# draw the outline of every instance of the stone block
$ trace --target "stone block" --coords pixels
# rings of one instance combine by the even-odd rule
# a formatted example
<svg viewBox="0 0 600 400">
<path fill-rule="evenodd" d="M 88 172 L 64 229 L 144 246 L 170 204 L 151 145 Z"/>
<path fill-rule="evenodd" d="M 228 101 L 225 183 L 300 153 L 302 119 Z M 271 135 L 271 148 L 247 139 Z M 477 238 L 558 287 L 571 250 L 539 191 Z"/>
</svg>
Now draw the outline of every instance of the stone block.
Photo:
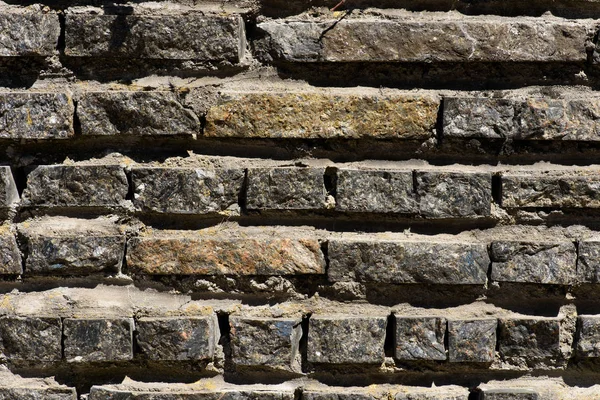
<svg viewBox="0 0 600 400">
<path fill-rule="evenodd" d="M 134 204 L 138 210 L 145 212 L 180 214 L 213 214 L 233 209 L 239 214 L 238 200 L 244 183 L 245 173 L 244 169 L 175 168 L 161 167 L 133 167 L 131 173 L 134 190 Z"/>
<path fill-rule="evenodd" d="M 256 368 L 264 367 L 274 369 L 280 369 L 301 372 L 299 348 L 299 344 L 302 334 L 301 321 L 297 319 L 283 318 L 272 318 L 230 317 L 232 360 L 235 365 Z"/>
<path fill-rule="evenodd" d="M 328 202 L 324 180 L 325 168 L 281 167 L 277 168 L 248 168 L 248 182 L 246 206 L 249 210 L 317 210 L 327 208 Z"/>
<path fill-rule="evenodd" d="M 470 393 L 467 388 L 454 386 L 443 386 L 439 387 L 429 388 L 407 387 L 403 387 L 395 393 L 393 399 L 396 400 L 468 400 L 470 397 Z"/>
<path fill-rule="evenodd" d="M 492 178 L 490 173 L 482 172 L 471 173 L 463 172 L 416 171 L 416 190 L 419 197 L 419 214 L 428 218 L 452 218 L 485 217 L 489 216 L 491 212 L 492 192 L 491 182 Z"/>
<path fill-rule="evenodd" d="M 395 344 L 395 358 L 399 360 L 447 360 L 445 345 L 445 339 L 447 326 L 447 322 L 445 318 L 433 317 L 417 317 L 395 316 L 396 327 Z"/>
<path fill-rule="evenodd" d="M 238 276 L 249 275 L 288 275 L 325 274 L 325 260 L 318 240 L 313 231 L 293 228 L 248 227 L 250 228 L 210 228 L 194 232 L 184 231 L 155 231 L 151 234 L 130 239 L 128 243 L 127 264 L 132 271 L 154 275 L 234 275 Z"/>
<path fill-rule="evenodd" d="M 225 61 L 237 63 L 243 56 L 245 48 L 245 37 L 244 24 L 240 15 L 216 15 L 196 13 L 163 15 L 155 13 L 151 15 L 134 14 L 126 15 L 102 15 L 102 10 L 98 8 L 98 14 L 74 9 L 66 15 L 65 28 L 65 55 L 73 57 L 89 57 L 155 59 L 162 60 L 193 60 L 198 62 Z"/>
<path fill-rule="evenodd" d="M 42 11 L 41 7 L 8 7 L 4 3 L 0 11 L 0 57 L 40 57 L 51 56 L 57 53 L 56 49 L 60 34 L 60 26 L 58 14 L 54 12 L 48 12 Z"/>
<path fill-rule="evenodd" d="M 542 318 L 500 318 L 498 322 L 499 326 L 499 333 L 498 342 L 500 355 L 504 357 L 521 357 L 527 361 L 555 357 L 560 357 L 560 323 L 558 319 Z"/>
<path fill-rule="evenodd" d="M 450 138 L 472 138 L 495 139 L 516 138 L 518 130 L 515 115 L 518 111 L 515 108 L 515 102 L 509 99 L 487 98 L 458 98 L 448 97 L 443 99 L 443 136 Z"/>
<path fill-rule="evenodd" d="M 89 400 L 137 399 L 150 400 L 243 400 L 293 400 L 298 399 L 294 392 L 295 387 L 268 387 L 271 385 L 227 385 L 211 380 L 207 382 L 200 380 L 194 384 L 164 383 L 152 383 L 148 384 L 127 382 L 119 385 L 111 385 L 93 386 L 90 391 Z"/>
<path fill-rule="evenodd" d="M 139 318 L 136 323 L 137 343 L 142 353 L 151 360 L 175 361 L 188 360 L 209 360 L 213 358 L 215 345 L 219 335 L 212 317 L 171 317 L 165 318 L 155 317 Z"/>
<path fill-rule="evenodd" d="M 53 378 L 22 378 L 21 376 L 13 374 L 6 369 L 0 369 L 0 399 L 5 400 L 77 400 L 78 398 L 75 388 L 71 388 L 57 383 Z"/>
<path fill-rule="evenodd" d="M 573 283 L 576 278 L 576 261 L 577 257 L 574 243 L 567 241 L 530 242 L 514 240 L 495 241 L 491 244 L 492 272 L 491 276 L 493 281 L 568 285 Z"/>
<path fill-rule="evenodd" d="M 0 130 L 0 139 L 68 139 L 74 135 L 73 121 L 74 115 L 74 104 L 70 95 L 66 93 L 19 92 L 0 93 Z"/>
<path fill-rule="evenodd" d="M 413 187 L 413 170 L 373 170 L 340 168 L 337 172 L 336 195 L 336 210 L 349 212 L 382 213 L 417 214 L 419 210 L 418 203 Z"/>
<path fill-rule="evenodd" d="M 5 226 L 0 226 L 0 275 L 18 275 L 23 273 L 21 253 L 13 231 L 9 228 Z"/>
<path fill-rule="evenodd" d="M 578 242 L 577 274 L 577 281 L 584 283 L 600 283 L 600 236 L 593 236 L 595 237 L 586 238 Z"/>
<path fill-rule="evenodd" d="M 426 140 L 433 137 L 440 101 L 431 96 L 417 96 L 409 94 L 367 95 L 344 93 L 339 95 L 322 93 L 302 92 L 294 93 L 250 92 L 246 93 L 232 92 L 224 92 L 216 103 L 207 112 L 204 135 L 208 137 L 227 137 L 248 138 L 347 139 L 407 139 Z"/>
<path fill-rule="evenodd" d="M 448 340 L 449 362 L 465 362 L 488 363 L 495 359 L 497 319 L 479 319 L 477 320 L 448 320 Z"/>
<path fill-rule="evenodd" d="M 11 361 L 51 362 L 56 361 L 60 361 L 62 357 L 61 343 L 62 335 L 62 326 L 61 319 L 56 317 L 32 317 L 4 316 L 0 318 L 0 355 Z"/>
<path fill-rule="evenodd" d="M 384 360 L 384 344 L 387 321 L 386 317 L 351 316 L 347 315 L 337 316 L 313 315 L 309 321 L 307 356 L 308 361 L 312 363 L 335 364 L 381 364 Z"/>
<path fill-rule="evenodd" d="M 330 281 L 350 281 L 399 284 L 406 283 L 460 284 L 485 284 L 490 261 L 486 245 L 482 243 L 466 242 L 435 241 L 435 237 L 421 237 L 417 235 L 408 238 L 400 235 L 395 240 L 391 234 L 379 235 L 346 235 L 342 238 L 331 238 L 328 245 L 329 268 L 328 273 Z"/>
<path fill-rule="evenodd" d="M 600 357 L 600 316 L 593 316 L 583 315 L 578 317 L 579 331 L 579 335 L 577 339 L 577 352 L 580 357 L 593 357 L 595 358 Z"/>
<path fill-rule="evenodd" d="M 520 389 L 517 388 L 513 389 L 484 389 L 481 393 L 481 400 L 536 400 L 541 399 L 539 395 L 536 391 L 529 389 Z"/>
<path fill-rule="evenodd" d="M 326 391 L 306 390 L 302 392 L 302 399 L 305 400 L 381 400 L 385 399 L 385 397 L 373 395 L 368 393 L 359 393 L 355 390 L 351 391 L 343 391 L 339 389 L 334 389 L 331 391 Z"/>
<path fill-rule="evenodd" d="M 6 213 L 10 208 L 15 206 L 19 201 L 20 197 L 13 177 L 11 172 L 11 168 L 7 166 L 0 166 L 0 213 Z"/>
<path fill-rule="evenodd" d="M 115 318 L 105 319 L 83 318 L 65 318 L 64 323 L 64 356 L 68 362 L 106 362 L 131 360 L 133 356 L 133 335 L 134 323 L 132 318 Z"/>
</svg>

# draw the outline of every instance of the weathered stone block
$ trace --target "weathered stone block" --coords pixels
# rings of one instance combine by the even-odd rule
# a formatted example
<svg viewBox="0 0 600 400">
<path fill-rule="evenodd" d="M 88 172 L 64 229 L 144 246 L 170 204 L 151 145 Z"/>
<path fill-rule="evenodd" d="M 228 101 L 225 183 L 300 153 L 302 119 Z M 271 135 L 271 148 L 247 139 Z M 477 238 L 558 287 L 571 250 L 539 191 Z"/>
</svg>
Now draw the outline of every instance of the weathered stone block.
<svg viewBox="0 0 600 400">
<path fill-rule="evenodd" d="M 416 235 L 408 239 L 403 238 L 393 239 L 388 234 L 380 237 L 371 235 L 357 235 L 353 237 L 346 235 L 342 238 L 334 238 L 329 241 L 328 250 L 329 265 L 328 276 L 331 281 L 348 281 L 394 283 L 476 284 L 484 284 L 487 279 L 487 271 L 490 263 L 486 246 L 482 243 L 436 241 L 431 237 L 420 237 Z"/>
<path fill-rule="evenodd" d="M 478 362 L 485 363 L 492 362 L 495 357 L 496 339 L 497 319 L 482 319 L 478 320 L 448 320 L 448 332 L 449 362 Z"/>
<path fill-rule="evenodd" d="M 307 356 L 308 361 L 314 363 L 341 364 L 377 364 L 384 362 L 384 344 L 387 321 L 386 317 L 360 317 L 347 315 L 339 316 L 325 316 L 313 315 L 309 321 L 308 345 Z"/>
<path fill-rule="evenodd" d="M 470 398 L 468 389 L 455 386 L 440 386 L 442 387 L 430 388 L 402 387 L 394 396 L 394 400 L 467 400 Z"/>
<path fill-rule="evenodd" d="M 302 392 L 302 399 L 305 400 L 382 400 L 386 397 L 374 395 L 367 393 L 357 393 L 357 390 L 353 390 L 353 392 L 339 388 L 333 389 L 333 387 L 331 391 L 318 391 L 306 390 Z"/>
<path fill-rule="evenodd" d="M 0 57 L 14 57 L 33 56 L 40 57 L 55 55 L 60 33 L 60 25 L 58 15 L 54 12 L 46 12 L 41 10 L 41 7 L 9 7 L 3 5 L 0 15 Z"/>
<path fill-rule="evenodd" d="M 481 400 L 537 400 L 540 398 L 538 393 L 536 391 L 529 389 L 484 389 L 481 393 Z"/>
<path fill-rule="evenodd" d="M 239 213 L 238 199 L 244 182 L 245 174 L 243 169 L 174 168 L 141 167 L 133 167 L 132 172 L 132 182 L 134 189 L 134 204 L 140 211 L 149 212 L 183 214 L 210 214 L 222 212 L 229 209 L 234 209 Z"/>
<path fill-rule="evenodd" d="M 395 358 L 401 360 L 446 360 L 447 356 L 444 342 L 446 334 L 447 323 L 445 318 L 433 317 L 415 317 L 395 316 L 396 325 L 395 348 Z"/>
<path fill-rule="evenodd" d="M 133 335 L 134 323 L 132 318 L 93 319 L 91 318 L 76 318 L 78 319 L 66 318 L 64 322 L 64 356 L 68 362 L 88 362 L 121 361 L 133 359 Z"/>
<path fill-rule="evenodd" d="M 450 138 L 473 138 L 496 139 L 512 138 L 516 136 L 517 132 L 517 123 L 514 119 L 516 110 L 515 109 L 515 101 L 507 99 L 473 98 L 455 98 L 449 97 L 443 99 L 443 135 Z"/>
<path fill-rule="evenodd" d="M 6 166 L 0 166 L 0 213 L 5 213 L 19 201 L 19 196 L 14 179 L 13 178 L 10 167 Z"/>
<path fill-rule="evenodd" d="M 0 275 L 14 275 L 23 274 L 21 254 L 14 234 L 11 229 L 5 226 L 0 226 Z"/>
<path fill-rule="evenodd" d="M 419 211 L 421 215 L 431 218 L 449 218 L 482 217 L 489 216 L 491 211 L 492 192 L 491 183 L 491 174 L 483 172 L 479 173 L 420 171 L 416 171 L 416 190 L 419 197 Z"/>
<path fill-rule="evenodd" d="M 128 190 L 128 183 L 123 167 L 116 165 L 45 165 L 36 167 L 27 177 L 27 186 L 23 192 L 22 205 L 32 207 L 123 207 Z"/>
<path fill-rule="evenodd" d="M 87 92 L 82 94 L 78 100 L 77 115 L 80 122 L 82 134 L 92 136 L 119 135 L 131 135 L 138 136 L 191 135 L 200 133 L 200 124 L 198 116 L 184 106 L 177 93 L 164 91 L 106 91 L 102 92 Z"/>
<path fill-rule="evenodd" d="M 258 31 L 265 37 L 255 45 L 263 59 L 284 62 L 499 62 L 585 62 L 587 58 L 586 43 L 590 38 L 594 25 L 590 22 L 554 21 L 550 23 L 546 20 L 501 18 L 492 19 L 483 16 L 455 19 L 418 16 L 404 19 L 358 18 L 354 19 L 310 21 L 274 20 L 258 23 Z"/>
<path fill-rule="evenodd" d="M 579 329 L 579 336 L 577 340 L 577 350 L 579 355 L 583 357 L 600 357 L 600 316 L 589 316 L 586 315 L 578 317 Z"/>
<path fill-rule="evenodd" d="M 295 387 L 290 388 L 282 387 L 274 388 L 264 385 L 229 385 L 211 380 L 207 382 L 201 380 L 194 384 L 162 383 L 150 384 L 129 382 L 119 385 L 113 385 L 93 386 L 90 391 L 89 400 L 135 399 L 154 400 L 201 400 L 293 400 L 297 398 L 294 392 Z"/>
<path fill-rule="evenodd" d="M 592 283 L 600 283 L 600 237 L 596 236 L 582 240 L 578 243 L 577 278 L 579 282 Z"/>
<path fill-rule="evenodd" d="M 0 120 L 0 138 L 5 139 L 67 139 L 74 135 L 73 123 L 74 111 L 74 104 L 70 95 L 66 93 L 15 92 L 0 93 L 0 115 L 4 116 Z"/>
<path fill-rule="evenodd" d="M 5 316 L 0 318 L 0 355 L 14 361 L 27 361 L 48 362 L 61 360 L 62 354 L 61 346 L 62 324 L 60 318 L 44 317 L 29 317 Z"/>
<path fill-rule="evenodd" d="M 298 229 L 253 227 L 236 229 L 219 229 L 211 228 L 195 232 L 175 231 L 155 232 L 150 235 L 133 238 L 128 241 L 127 264 L 133 271 L 155 275 L 282 275 L 325 274 L 325 261 L 319 242 L 312 232 Z"/>
<path fill-rule="evenodd" d="M 256 318 L 230 317 L 232 358 L 233 363 L 240 366 L 261 367 L 290 370 L 296 372 L 301 372 L 298 348 L 300 339 L 302 335 L 301 321 L 296 319 L 282 318 Z"/>
<path fill-rule="evenodd" d="M 573 283 L 576 278 L 576 252 L 575 245 L 571 242 L 565 241 L 530 242 L 514 240 L 516 241 L 494 241 L 491 245 L 492 271 L 492 280 L 503 282 L 516 282 L 550 284 L 567 285 Z"/>
<path fill-rule="evenodd" d="M 554 357 L 560 357 L 560 339 L 559 335 L 560 327 L 560 323 L 558 319 L 508 318 L 500 318 L 498 322 L 499 326 L 499 334 L 498 341 L 500 354 L 504 357 L 521 357 L 528 361 L 539 359 Z"/>
<path fill-rule="evenodd" d="M 152 318 L 141 318 L 136 322 L 137 338 L 137 343 L 143 353 L 151 360 L 178 361 L 183 360 L 208 360 L 213 357 L 215 344 L 218 334 L 212 317 L 179 317 L 161 318 L 156 317 Z"/>
<path fill-rule="evenodd" d="M 96 272 L 120 272 L 121 267 L 125 252 L 125 236 L 111 220 L 105 219 L 89 220 L 59 217 L 24 222 L 19 225 L 19 232 L 25 239 L 27 255 L 25 263 L 26 274 L 84 274 Z"/>
<path fill-rule="evenodd" d="M 248 177 L 247 200 L 246 206 L 250 210 L 300 210 L 323 209 L 327 208 L 327 193 L 324 183 L 325 168 L 318 168 L 282 167 L 280 168 L 248 168 Z"/>
<path fill-rule="evenodd" d="M 19 375 L 15 375 L 6 370 L 0 369 L 0 399 L 5 400 L 36 400 L 40 399 L 47 400 L 77 400 L 77 394 L 75 388 L 70 388 L 66 386 L 60 385 L 52 378 L 23 378 Z"/>
<path fill-rule="evenodd" d="M 418 214 L 418 205 L 415 193 L 413 189 L 413 170 L 398 171 L 392 170 L 377 170 L 347 169 L 343 168 L 337 170 L 336 199 L 336 210 L 352 212 L 391 213 Z"/>
<path fill-rule="evenodd" d="M 148 59 L 176 60 L 215 61 L 238 62 L 243 56 L 245 45 L 244 23 L 240 15 L 205 15 L 201 14 L 143 15 L 100 15 L 89 13 L 78 13 L 72 12 L 66 15 L 65 42 L 66 40 L 65 55 L 75 57 L 122 57 Z"/>
<path fill-rule="evenodd" d="M 387 96 L 347 94 L 336 95 L 321 93 L 247 93 L 225 92 L 217 103 L 208 109 L 204 135 L 210 137 L 278 138 L 331 139 L 335 138 L 354 139 L 364 138 L 383 139 L 411 139 L 426 140 L 433 137 L 439 105 L 439 101 L 431 96 L 419 96 L 404 94 L 396 94 Z"/>
</svg>

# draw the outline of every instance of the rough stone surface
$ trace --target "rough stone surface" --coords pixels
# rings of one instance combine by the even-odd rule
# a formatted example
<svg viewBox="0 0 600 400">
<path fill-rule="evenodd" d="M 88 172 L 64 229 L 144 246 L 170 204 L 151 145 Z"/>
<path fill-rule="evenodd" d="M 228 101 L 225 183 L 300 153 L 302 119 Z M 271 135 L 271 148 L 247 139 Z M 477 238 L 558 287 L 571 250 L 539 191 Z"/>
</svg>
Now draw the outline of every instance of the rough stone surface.
<svg viewBox="0 0 600 400">
<path fill-rule="evenodd" d="M 308 361 L 314 363 L 341 364 L 376 364 L 384 362 L 384 344 L 387 321 L 385 317 L 329 316 L 313 315 L 309 321 L 309 326 L 307 356 Z"/>
<path fill-rule="evenodd" d="M 216 332 L 214 322 L 211 317 L 173 317 L 169 318 L 141 318 L 136 322 L 137 343 L 142 353 L 151 360 L 165 360 L 169 361 L 186 360 L 208 360 L 213 357 Z"/>
<path fill-rule="evenodd" d="M 583 357 L 600 357 L 600 316 L 592 316 L 584 315 L 578 317 L 579 329 L 579 335 L 577 339 L 577 354 Z"/>
<path fill-rule="evenodd" d="M 245 47 L 245 33 L 242 18 L 238 15 L 203 15 L 199 14 L 183 15 L 97 15 L 89 13 L 81 14 L 69 13 L 66 17 L 66 28 L 65 35 L 66 43 L 65 54 L 74 57 L 120 57 L 173 60 L 224 61 L 237 62 L 242 58 Z"/>
<path fill-rule="evenodd" d="M 133 358 L 133 335 L 134 323 L 132 318 L 106 319 L 66 318 L 63 323 L 64 325 L 64 356 L 68 362 L 96 362 L 119 361 L 129 360 Z"/>
<path fill-rule="evenodd" d="M 310 232 L 291 230 L 273 231 L 267 228 L 257 228 L 224 230 L 208 229 L 194 233 L 179 231 L 164 232 L 149 236 L 133 238 L 128 241 L 127 264 L 133 271 L 156 275 L 180 274 L 185 275 L 282 275 L 325 274 L 325 260 L 318 241 Z"/>
<path fill-rule="evenodd" d="M 57 14 L 53 12 L 42 12 L 39 8 L 27 9 L 20 8 L 8 9 L 3 7 L 0 17 L 0 57 L 50 56 L 56 53 L 56 49 L 60 33 L 60 27 L 59 18 Z"/>
<path fill-rule="evenodd" d="M 300 210 L 323 209 L 327 208 L 327 194 L 324 182 L 325 168 L 300 168 L 294 167 L 284 168 L 248 168 L 248 177 L 247 200 L 246 205 L 249 210 Z"/>
<path fill-rule="evenodd" d="M 513 318 L 500 318 L 498 322 L 499 326 L 499 335 L 498 339 L 500 356 L 505 357 L 521 357 L 527 361 L 560 356 L 560 338 L 559 336 L 560 326 L 559 320 L 555 319 Z"/>
<path fill-rule="evenodd" d="M 134 204 L 139 211 L 148 212 L 182 214 L 212 214 L 232 210 L 239 214 L 238 199 L 242 190 L 245 174 L 244 169 L 173 168 L 133 167 L 132 172 L 132 182 L 134 189 Z"/>
<path fill-rule="evenodd" d="M 592 283 L 600 283 L 600 237 L 595 237 L 582 240 L 578 243 L 577 278 L 579 282 Z"/>
<path fill-rule="evenodd" d="M 428 171 L 416 171 L 416 186 L 419 199 L 419 210 L 421 215 L 430 218 L 449 218 L 482 217 L 489 216 L 491 211 L 492 192 L 491 183 L 491 173 L 436 172 Z"/>
<path fill-rule="evenodd" d="M 435 242 L 429 239 L 415 237 L 408 240 L 390 240 L 386 237 L 381 239 L 358 235 L 354 238 L 330 239 L 328 247 L 328 255 L 330 262 L 328 276 L 331 281 L 347 281 L 395 283 L 477 284 L 486 283 L 489 260 L 486 244 L 472 243 Z"/>
<path fill-rule="evenodd" d="M 515 105 L 513 100 L 505 99 L 475 98 L 460 98 L 446 97 L 443 101 L 444 112 L 443 115 L 443 136 L 451 138 L 473 138 L 496 139 L 512 138 L 516 136 Z"/>
<path fill-rule="evenodd" d="M 209 108 L 206 118 L 205 137 L 268 138 L 320 138 L 331 139 L 335 138 L 354 139 L 364 138 L 385 139 L 420 139 L 425 140 L 433 137 L 439 105 L 439 101 L 429 96 L 401 95 L 380 96 L 362 95 L 330 95 L 318 93 L 243 93 L 227 92 L 222 95 L 217 104 Z"/>
<path fill-rule="evenodd" d="M 343 168 L 337 171 L 336 196 L 336 210 L 351 212 L 418 214 L 418 203 L 413 188 L 413 170 L 400 171 L 388 170 L 373 170 L 347 169 Z"/>
<path fill-rule="evenodd" d="M 446 327 L 447 323 L 445 318 L 431 317 L 415 317 L 395 316 L 396 325 L 395 346 L 395 358 L 401 360 L 446 360 L 447 357 L 444 343 L 446 334 Z"/>
<path fill-rule="evenodd" d="M 27 177 L 27 186 L 23 192 L 22 205 L 32 207 L 123 207 L 128 190 L 128 182 L 123 167 L 116 165 L 45 165 L 36 167 Z"/>
<path fill-rule="evenodd" d="M 14 233 L 9 229 L 4 228 L 0 225 L 0 275 L 17 275 L 23 273 L 21 254 Z"/>
<path fill-rule="evenodd" d="M 484 400 L 536 400 L 540 399 L 538 393 L 532 390 L 526 389 L 491 389 L 482 391 L 481 399 Z"/>
<path fill-rule="evenodd" d="M 74 104 L 70 95 L 65 93 L 17 92 L 0 93 L 0 139 L 67 139 L 74 135 L 73 121 L 74 111 Z"/>
<path fill-rule="evenodd" d="M 0 318 L 0 357 L 10 360 L 43 362 L 54 361 L 59 361 L 62 356 L 61 344 L 62 326 L 61 319 L 56 317 L 27 317 L 5 316 Z"/>
<path fill-rule="evenodd" d="M 449 362 L 469 362 L 488 363 L 493 361 L 495 356 L 497 321 L 496 319 L 482 319 L 478 320 L 448 320 L 448 336 Z"/>
<path fill-rule="evenodd" d="M 298 351 L 300 339 L 302 335 L 301 321 L 297 319 L 283 318 L 258 318 L 230 317 L 232 358 L 234 364 L 239 366 L 260 367 L 289 370 L 296 372 L 301 372 L 300 355 Z"/>
<path fill-rule="evenodd" d="M 16 204 L 20 199 L 18 191 L 14 180 L 11 171 L 10 167 L 6 166 L 0 166 L 0 212 L 5 212 Z"/>
<path fill-rule="evenodd" d="M 77 394 L 75 388 L 70 388 L 63 385 L 59 385 L 53 378 L 22 378 L 21 376 L 12 374 L 8 370 L 0 369 L 0 399 L 7 400 L 77 400 Z"/>
<path fill-rule="evenodd" d="M 549 240 L 545 242 L 508 241 L 495 241 L 491 243 L 492 273 L 492 280 L 502 282 L 516 282 L 550 284 L 567 285 L 573 283 L 576 278 L 576 251 L 574 243 L 565 241 L 561 242 L 554 242 Z"/>
<path fill-rule="evenodd" d="M 91 136 L 122 135 L 144 136 L 153 135 L 159 136 L 170 135 L 191 135 L 200 133 L 200 123 L 197 115 L 185 107 L 177 93 L 162 91 L 106 91 L 102 92 L 87 92 L 82 94 L 78 100 L 77 115 L 80 121 L 82 134 Z"/>
<path fill-rule="evenodd" d="M 416 17 L 408 17 L 401 19 L 349 18 L 341 20 L 305 21 L 276 20 L 258 23 L 258 31 L 266 37 L 258 46 L 265 59 L 288 62 L 510 62 L 585 62 L 587 58 L 586 42 L 590 40 L 594 24 L 566 21 L 554 21 L 550 23 L 541 19 L 472 17 L 459 19 Z"/>
</svg>

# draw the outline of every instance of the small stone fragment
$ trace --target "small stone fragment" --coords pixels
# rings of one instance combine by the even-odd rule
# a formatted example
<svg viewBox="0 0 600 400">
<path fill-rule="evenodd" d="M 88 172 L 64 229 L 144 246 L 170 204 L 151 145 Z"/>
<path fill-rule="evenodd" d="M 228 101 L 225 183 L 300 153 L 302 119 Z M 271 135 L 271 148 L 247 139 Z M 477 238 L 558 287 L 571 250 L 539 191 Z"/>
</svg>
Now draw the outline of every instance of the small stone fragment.
<svg viewBox="0 0 600 400">
<path fill-rule="evenodd" d="M 132 318 L 95 319 L 87 318 L 66 318 L 64 321 L 64 353 L 65 357 L 68 362 L 90 362 L 123 361 L 133 359 L 133 333 L 134 323 Z"/>
<path fill-rule="evenodd" d="M 495 357 L 497 320 L 495 319 L 482 319 L 478 320 L 448 320 L 449 350 L 449 362 L 467 362 L 488 363 L 493 361 Z"/>
<path fill-rule="evenodd" d="M 431 317 L 415 317 L 395 316 L 396 323 L 395 350 L 395 358 L 399 360 L 446 360 L 447 357 L 444 343 L 446 334 L 446 327 L 447 323 L 445 318 Z"/>
</svg>

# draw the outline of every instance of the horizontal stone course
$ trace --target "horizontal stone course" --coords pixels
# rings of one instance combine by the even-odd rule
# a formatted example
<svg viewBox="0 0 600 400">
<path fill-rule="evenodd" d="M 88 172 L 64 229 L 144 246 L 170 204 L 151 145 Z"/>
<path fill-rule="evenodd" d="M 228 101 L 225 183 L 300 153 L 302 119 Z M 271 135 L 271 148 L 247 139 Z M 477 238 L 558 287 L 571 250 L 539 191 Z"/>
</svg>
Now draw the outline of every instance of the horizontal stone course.
<svg viewBox="0 0 600 400">
<path fill-rule="evenodd" d="M 41 11 L 41 7 L 29 7 L 25 8 L 17 7 L 8 7 L 4 4 L 0 9 L 0 57 L 41 57 L 50 56 L 56 54 L 59 37 L 61 29 L 58 14 L 54 12 Z"/>
</svg>

